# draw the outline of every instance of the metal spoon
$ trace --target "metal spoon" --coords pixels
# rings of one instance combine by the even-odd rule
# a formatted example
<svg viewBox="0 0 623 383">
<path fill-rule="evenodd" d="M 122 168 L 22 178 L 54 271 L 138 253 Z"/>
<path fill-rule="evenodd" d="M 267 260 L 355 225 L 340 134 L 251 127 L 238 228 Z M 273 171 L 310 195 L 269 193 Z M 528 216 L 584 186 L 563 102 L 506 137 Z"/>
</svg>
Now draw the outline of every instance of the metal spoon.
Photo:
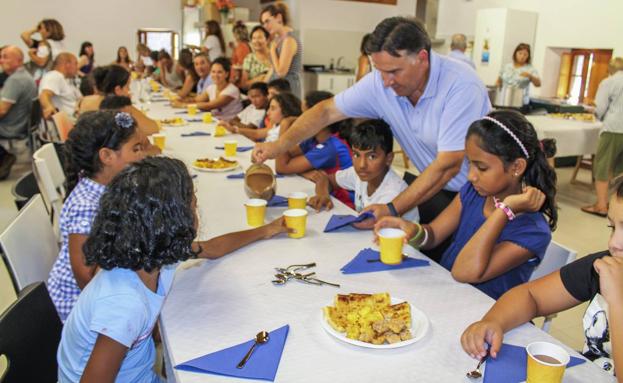
<svg viewBox="0 0 623 383">
<path fill-rule="evenodd" d="M 265 331 L 260 331 L 256 336 L 255 341 L 247 353 L 237 366 L 240 369 L 244 367 L 246 363 L 249 359 L 256 346 L 256 345 L 261 344 L 268 342 L 269 338 L 269 333 Z"/>
<path fill-rule="evenodd" d="M 485 362 L 489 355 L 488 351 L 487 354 L 482 358 L 480 360 L 475 370 L 471 371 L 466 374 L 467 377 L 471 379 L 478 379 L 482 377 L 482 372 L 480 371 L 481 365 Z"/>
</svg>

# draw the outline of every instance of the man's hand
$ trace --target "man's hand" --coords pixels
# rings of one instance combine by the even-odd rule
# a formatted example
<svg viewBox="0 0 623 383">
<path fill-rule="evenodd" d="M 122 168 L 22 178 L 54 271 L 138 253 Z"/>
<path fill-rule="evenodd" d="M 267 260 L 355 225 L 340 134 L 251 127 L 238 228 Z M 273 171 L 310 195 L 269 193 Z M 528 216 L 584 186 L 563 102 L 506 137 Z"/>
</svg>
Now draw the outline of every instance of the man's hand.
<svg viewBox="0 0 623 383">
<path fill-rule="evenodd" d="M 252 153 L 252 161 L 256 163 L 262 163 L 269 159 L 273 159 L 277 157 L 281 152 L 281 151 L 277 142 L 266 142 L 262 143 L 256 143 Z"/>
</svg>

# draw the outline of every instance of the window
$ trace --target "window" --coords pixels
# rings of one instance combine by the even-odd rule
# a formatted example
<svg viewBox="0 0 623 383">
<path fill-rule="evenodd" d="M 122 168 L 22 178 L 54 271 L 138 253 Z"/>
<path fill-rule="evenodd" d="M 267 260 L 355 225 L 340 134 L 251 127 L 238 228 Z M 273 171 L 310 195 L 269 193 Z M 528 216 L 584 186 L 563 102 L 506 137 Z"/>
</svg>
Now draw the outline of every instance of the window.
<svg viewBox="0 0 623 383">
<path fill-rule="evenodd" d="M 579 103 L 592 104 L 599 84 L 608 74 L 607 70 L 608 64 L 612 56 L 612 50 L 600 49 L 572 49 L 568 52 L 563 53 L 561 60 L 557 97 L 561 98 L 568 99 L 570 103 Z"/>
<path fill-rule="evenodd" d="M 163 49 L 170 54 L 174 59 L 178 59 L 179 39 L 177 32 L 165 29 L 139 29 L 137 33 L 139 42 L 145 44 L 153 51 L 159 51 Z"/>
</svg>

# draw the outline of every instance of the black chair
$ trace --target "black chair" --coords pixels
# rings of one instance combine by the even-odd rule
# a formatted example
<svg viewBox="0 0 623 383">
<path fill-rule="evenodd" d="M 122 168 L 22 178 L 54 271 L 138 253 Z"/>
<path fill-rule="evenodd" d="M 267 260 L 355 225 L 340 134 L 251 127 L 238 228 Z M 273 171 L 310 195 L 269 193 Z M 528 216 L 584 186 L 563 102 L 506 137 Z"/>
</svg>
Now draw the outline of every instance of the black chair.
<svg viewBox="0 0 623 383">
<path fill-rule="evenodd" d="M 2 383 L 45 382 L 57 382 L 57 370 L 56 353 L 61 338 L 62 324 L 54 306 L 49 296 L 47 288 L 43 282 L 38 282 L 25 287 L 20 293 L 18 298 L 0 317 L 0 354 L 5 355 L 8 360 L 8 365 L 4 376 L 0 377 Z"/>
<path fill-rule="evenodd" d="M 427 201 L 417 206 L 418 207 L 420 218 L 420 223 L 425 224 L 432 222 L 453 200 L 457 193 L 455 192 L 447 191 L 442 189 Z M 435 261 L 439 263 L 441 257 L 452 241 L 452 235 L 435 248 L 427 250 L 422 250 L 422 252 Z M 403 178 L 403 179 L 409 186 L 418 177 L 409 172 L 405 172 Z"/>
<path fill-rule="evenodd" d="M 31 171 L 19 178 L 13 186 L 12 190 L 12 194 L 16 205 L 19 211 L 29 201 L 31 197 L 40 192 L 37 182 L 33 172 Z"/>
</svg>

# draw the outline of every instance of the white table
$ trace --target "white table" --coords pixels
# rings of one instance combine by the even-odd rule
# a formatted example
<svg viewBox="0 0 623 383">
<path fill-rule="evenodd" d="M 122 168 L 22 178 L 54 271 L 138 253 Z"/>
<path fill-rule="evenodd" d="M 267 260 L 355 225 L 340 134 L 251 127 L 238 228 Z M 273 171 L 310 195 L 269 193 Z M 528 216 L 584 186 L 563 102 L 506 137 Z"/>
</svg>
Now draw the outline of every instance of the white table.
<svg viewBox="0 0 623 383">
<path fill-rule="evenodd" d="M 552 138 L 556 139 L 557 145 L 557 150 L 556 157 L 590 155 L 596 152 L 599 134 L 603 125 L 601 121 L 587 122 L 542 116 L 527 115 L 526 118 L 531 122 L 535 129 L 539 139 Z"/>
<path fill-rule="evenodd" d="M 271 240 L 258 242 L 215 261 L 198 260 L 188 261 L 178 269 L 173 286 L 162 311 L 160 323 L 169 381 L 184 382 L 250 382 L 242 379 L 174 370 L 170 366 L 249 340 L 260 330 L 272 330 L 286 324 L 291 326 L 275 382 L 464 382 L 466 371 L 473 369 L 476 363 L 462 351 L 459 341 L 462 331 L 471 323 L 481 318 L 494 301 L 471 286 L 455 282 L 447 271 L 433 262 L 430 267 L 405 269 L 400 271 L 344 275 L 338 270 L 362 249 L 372 245 L 372 234 L 368 231 L 349 231 L 326 234 L 322 232 L 331 215 L 353 213 L 347 207 L 334 200 L 336 208 L 330 212 L 315 213 L 310 210 L 306 237 L 298 240 L 280 236 Z M 408 347 L 390 350 L 373 350 L 346 344 L 325 333 L 320 324 L 322 307 L 332 303 L 335 293 L 384 292 L 409 301 L 429 317 L 431 326 L 427 335 L 420 341 Z M 243 180 L 226 180 L 226 173 L 200 173 L 196 181 L 201 223 L 200 238 L 248 228 L 245 221 Z M 216 156 L 221 154 L 213 148 L 234 137 L 243 145 L 251 143 L 241 136 L 181 138 L 179 133 L 214 129 L 202 124 L 193 124 L 187 127 L 167 128 L 167 152 L 190 163 L 197 157 Z M 293 281 L 284 286 L 274 286 L 271 282 L 274 272 L 272 268 L 314 261 L 318 264 L 314 270 L 320 279 L 341 283 L 341 288 L 306 285 Z M 567 370 L 565 382 L 609 382 L 614 381 L 590 362 Z M 558 341 L 531 325 L 524 325 L 506 334 L 506 342 L 522 346 L 537 340 Z M 278 194 L 285 195 L 293 191 L 313 192 L 313 184 L 299 177 L 278 178 Z M 156 118 L 176 116 L 162 104 L 152 104 L 149 114 Z M 279 217 L 285 208 L 268 208 L 268 219 Z M 248 153 L 238 154 L 238 160 L 246 167 L 250 162 Z"/>
</svg>

